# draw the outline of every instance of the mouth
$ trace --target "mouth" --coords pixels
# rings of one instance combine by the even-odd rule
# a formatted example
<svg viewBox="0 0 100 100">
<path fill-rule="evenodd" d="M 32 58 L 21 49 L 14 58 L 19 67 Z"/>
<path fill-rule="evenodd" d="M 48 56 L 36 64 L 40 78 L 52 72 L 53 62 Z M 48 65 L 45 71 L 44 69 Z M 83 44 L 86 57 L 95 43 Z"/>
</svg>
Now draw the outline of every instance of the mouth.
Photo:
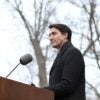
<svg viewBox="0 0 100 100">
<path fill-rule="evenodd" d="M 52 41 L 51 44 L 53 47 L 57 45 L 56 42 Z"/>
<path fill-rule="evenodd" d="M 55 42 L 56 41 L 51 41 L 51 44 L 54 44 Z"/>
</svg>

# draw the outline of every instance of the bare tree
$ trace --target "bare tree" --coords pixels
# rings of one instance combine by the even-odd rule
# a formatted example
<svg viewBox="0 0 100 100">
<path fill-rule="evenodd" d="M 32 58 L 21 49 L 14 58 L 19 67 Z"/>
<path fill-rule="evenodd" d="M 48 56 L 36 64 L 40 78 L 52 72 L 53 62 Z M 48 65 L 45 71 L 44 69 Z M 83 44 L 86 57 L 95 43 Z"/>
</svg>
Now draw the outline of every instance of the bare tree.
<svg viewBox="0 0 100 100">
<path fill-rule="evenodd" d="M 80 29 L 82 30 L 86 30 L 85 29 L 87 30 L 85 32 L 88 34 L 82 33 L 84 32 L 79 33 L 77 30 L 77 32 L 73 30 L 74 33 L 82 34 L 81 35 L 81 41 L 80 45 L 82 46 L 80 46 L 81 48 L 79 49 L 83 49 L 83 56 L 85 57 L 89 57 L 87 58 L 92 59 L 96 61 L 96 66 L 97 64 L 98 69 L 100 69 L 100 53 L 99 55 L 100 51 L 100 33 L 99 26 L 100 20 L 99 16 L 100 18 L 100 12 L 99 14 L 98 9 L 100 9 L 100 5 L 98 0 L 84 0 L 86 1 L 82 0 L 63 0 L 66 1 L 79 8 L 80 8 L 82 15 L 82 19 L 81 17 L 80 24 L 78 25 L 82 26 L 80 25 L 84 25 L 84 29 Z M 89 83 L 87 79 L 86 83 L 91 87 L 90 90 L 93 90 L 97 97 L 100 98 L 100 94 L 96 86 L 92 85 L 92 83 Z M 85 49 L 82 48 L 83 45 L 82 44 L 84 41 L 88 41 L 88 43 L 86 45 Z"/>
<path fill-rule="evenodd" d="M 40 82 L 39 80 L 40 87 L 41 87 L 47 84 L 46 69 L 46 55 L 43 54 L 42 49 L 40 45 L 40 43 L 42 39 L 46 29 L 48 25 L 49 22 L 50 24 L 50 19 L 53 15 L 55 12 L 55 10 L 56 6 L 53 6 L 53 3 L 57 1 L 55 0 L 35 0 L 31 1 L 32 3 L 32 12 L 28 12 L 33 14 L 33 16 L 32 16 L 34 20 L 31 20 L 34 22 L 30 22 L 32 21 L 25 15 L 23 7 L 24 6 L 22 0 L 13 0 L 13 3 L 11 0 L 7 0 L 7 2 L 11 5 L 15 12 L 16 11 L 18 13 L 21 20 L 22 21 L 24 26 L 26 30 L 29 35 L 30 40 L 33 47 L 35 53 L 38 66 L 39 72 L 39 78 Z"/>
</svg>

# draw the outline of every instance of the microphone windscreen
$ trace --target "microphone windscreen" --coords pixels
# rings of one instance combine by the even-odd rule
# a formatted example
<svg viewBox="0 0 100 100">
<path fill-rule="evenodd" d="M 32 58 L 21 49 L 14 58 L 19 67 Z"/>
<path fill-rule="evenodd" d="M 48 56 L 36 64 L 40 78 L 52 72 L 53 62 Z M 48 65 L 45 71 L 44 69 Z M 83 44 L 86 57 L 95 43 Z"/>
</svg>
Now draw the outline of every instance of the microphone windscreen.
<svg viewBox="0 0 100 100">
<path fill-rule="evenodd" d="M 20 63 L 23 65 L 25 65 L 29 63 L 33 60 L 32 56 L 30 54 L 26 54 L 20 58 Z"/>
</svg>

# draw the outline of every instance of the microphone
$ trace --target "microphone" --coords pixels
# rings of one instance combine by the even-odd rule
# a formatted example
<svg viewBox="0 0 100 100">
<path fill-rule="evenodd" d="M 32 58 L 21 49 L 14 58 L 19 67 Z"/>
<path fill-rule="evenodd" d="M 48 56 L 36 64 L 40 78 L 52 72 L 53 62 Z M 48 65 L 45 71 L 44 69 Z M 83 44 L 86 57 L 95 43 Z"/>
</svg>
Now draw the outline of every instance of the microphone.
<svg viewBox="0 0 100 100">
<path fill-rule="evenodd" d="M 26 65 L 27 64 L 33 60 L 32 56 L 29 54 L 27 54 L 25 55 L 20 58 L 20 62 L 22 65 Z"/>
<path fill-rule="evenodd" d="M 20 61 L 19 59 L 20 63 L 18 63 L 15 67 L 5 78 L 6 78 L 17 68 L 20 64 L 25 65 L 29 63 L 33 60 L 32 56 L 29 54 L 25 54 L 24 56 L 20 57 Z"/>
</svg>

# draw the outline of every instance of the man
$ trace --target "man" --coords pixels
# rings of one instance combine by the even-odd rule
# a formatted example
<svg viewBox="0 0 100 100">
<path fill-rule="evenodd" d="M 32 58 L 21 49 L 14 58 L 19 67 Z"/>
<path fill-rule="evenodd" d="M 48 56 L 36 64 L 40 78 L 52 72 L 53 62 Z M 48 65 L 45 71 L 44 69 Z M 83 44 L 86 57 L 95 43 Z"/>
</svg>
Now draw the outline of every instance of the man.
<svg viewBox="0 0 100 100">
<path fill-rule="evenodd" d="M 71 37 L 72 33 L 70 28 L 67 26 L 63 24 L 53 24 L 49 26 L 50 30 L 49 37 L 51 44 L 51 46 L 58 49 L 59 51 L 59 52 L 54 62 L 50 72 L 49 82 L 49 86 L 45 87 L 47 89 L 54 91 L 55 100 L 85 100 L 85 66 L 84 61 L 82 55 L 79 50 L 72 45 L 71 41 Z"/>
</svg>

